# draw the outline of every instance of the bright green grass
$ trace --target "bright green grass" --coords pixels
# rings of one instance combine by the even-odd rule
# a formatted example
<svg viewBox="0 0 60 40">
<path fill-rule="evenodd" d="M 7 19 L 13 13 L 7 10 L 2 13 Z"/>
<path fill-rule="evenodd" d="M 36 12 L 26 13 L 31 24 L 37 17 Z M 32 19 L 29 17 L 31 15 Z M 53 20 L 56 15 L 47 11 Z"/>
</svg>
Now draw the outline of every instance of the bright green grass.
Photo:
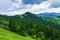
<svg viewBox="0 0 60 40">
<path fill-rule="evenodd" d="M 56 17 L 54 19 L 56 20 L 54 21 L 60 25 L 60 18 Z"/>
<path fill-rule="evenodd" d="M 30 37 L 24 37 L 14 33 L 1 28 L 0 29 L 0 40 L 35 40 Z"/>
<path fill-rule="evenodd" d="M 20 17 L 23 18 L 25 17 L 21 15 Z"/>
</svg>

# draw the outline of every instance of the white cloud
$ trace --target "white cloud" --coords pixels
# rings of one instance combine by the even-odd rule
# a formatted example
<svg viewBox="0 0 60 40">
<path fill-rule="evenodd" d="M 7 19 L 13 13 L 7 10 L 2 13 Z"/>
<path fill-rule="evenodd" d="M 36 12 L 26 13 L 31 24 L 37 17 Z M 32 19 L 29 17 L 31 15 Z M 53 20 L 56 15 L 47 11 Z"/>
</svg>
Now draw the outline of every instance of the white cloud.
<svg viewBox="0 0 60 40">
<path fill-rule="evenodd" d="M 52 13 L 53 12 L 60 13 L 60 7 L 58 8 L 49 8 L 44 10 L 40 12 L 38 10 L 38 13 Z"/>
<path fill-rule="evenodd" d="M 11 0 L 0 0 L 0 11 L 1 11 L 9 9 L 12 3 Z"/>
<path fill-rule="evenodd" d="M 23 5 L 22 0 L 15 0 L 16 2 L 11 1 L 13 2 L 12 5 L 9 10 L 15 10 L 21 8 Z"/>
<path fill-rule="evenodd" d="M 50 2 L 52 7 L 60 7 L 60 0 L 49 0 L 49 2 Z"/>
<path fill-rule="evenodd" d="M 13 3 L 9 10 L 14 10 L 12 11 L 0 12 L 0 14 L 7 15 L 17 15 L 22 14 L 28 11 L 34 13 L 35 14 L 48 12 L 59 12 L 60 14 L 60 7 L 56 8 L 52 8 L 54 7 L 53 4 L 55 5 L 53 1 L 51 0 L 42 2 L 41 4 L 37 4 L 31 5 L 32 4 L 24 5 L 22 2 L 22 0 L 18 0 L 17 2 L 13 2 Z"/>
<path fill-rule="evenodd" d="M 49 1 L 46 1 L 40 4 L 36 4 L 32 5 L 30 4 L 26 5 L 22 5 L 20 8 L 22 9 L 16 10 L 15 9 L 19 7 L 16 7 L 16 4 L 10 8 L 10 10 L 14 10 L 14 11 L 1 12 L 0 13 L 0 14 L 7 15 L 17 15 L 22 14 L 28 11 L 34 13 L 35 14 L 42 11 L 42 10 L 46 9 L 50 7 L 49 5 L 51 5 L 47 2 Z M 12 7 L 13 7 L 13 8 L 12 9 Z M 15 8 L 14 9 L 14 7 L 15 7 Z"/>
</svg>

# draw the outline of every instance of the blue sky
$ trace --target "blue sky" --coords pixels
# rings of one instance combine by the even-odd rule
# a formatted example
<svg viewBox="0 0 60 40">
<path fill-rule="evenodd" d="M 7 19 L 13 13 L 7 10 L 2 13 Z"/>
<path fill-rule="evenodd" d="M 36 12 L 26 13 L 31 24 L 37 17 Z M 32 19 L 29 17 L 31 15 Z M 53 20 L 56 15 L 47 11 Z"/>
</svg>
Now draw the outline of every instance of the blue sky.
<svg viewBox="0 0 60 40">
<path fill-rule="evenodd" d="M 28 11 L 34 13 L 35 14 L 48 12 L 59 12 L 60 14 L 60 0 L 0 0 L 0 14 L 7 15 L 15 15 L 19 14 L 17 15 L 22 14 Z"/>
<path fill-rule="evenodd" d="M 31 5 L 35 4 L 39 4 L 43 2 L 44 1 L 46 0 L 22 0 L 23 2 L 23 4 L 33 4 Z"/>
</svg>

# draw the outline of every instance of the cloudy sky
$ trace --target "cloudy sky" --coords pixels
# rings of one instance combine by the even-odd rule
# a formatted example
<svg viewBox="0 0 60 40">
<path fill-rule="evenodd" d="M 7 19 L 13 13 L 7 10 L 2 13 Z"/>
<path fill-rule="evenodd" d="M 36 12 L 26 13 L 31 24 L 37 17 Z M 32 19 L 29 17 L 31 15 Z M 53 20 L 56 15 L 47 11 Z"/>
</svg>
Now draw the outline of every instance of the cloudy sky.
<svg viewBox="0 0 60 40">
<path fill-rule="evenodd" d="M 13 15 L 22 14 L 28 11 L 33 13 L 36 14 L 48 12 L 55 12 L 60 13 L 60 0 L 0 0 L 0 14 L 7 15 Z"/>
</svg>

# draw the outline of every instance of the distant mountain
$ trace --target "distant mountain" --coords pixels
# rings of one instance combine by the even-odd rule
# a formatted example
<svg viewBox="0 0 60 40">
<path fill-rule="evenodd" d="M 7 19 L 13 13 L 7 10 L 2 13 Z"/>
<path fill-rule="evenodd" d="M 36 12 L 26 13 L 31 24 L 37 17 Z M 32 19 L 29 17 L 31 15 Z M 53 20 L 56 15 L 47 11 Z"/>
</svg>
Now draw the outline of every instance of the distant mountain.
<svg viewBox="0 0 60 40">
<path fill-rule="evenodd" d="M 60 16 L 60 13 L 39 13 L 41 14 L 37 14 L 37 16 L 41 16 L 50 17 L 55 17 Z"/>
</svg>

